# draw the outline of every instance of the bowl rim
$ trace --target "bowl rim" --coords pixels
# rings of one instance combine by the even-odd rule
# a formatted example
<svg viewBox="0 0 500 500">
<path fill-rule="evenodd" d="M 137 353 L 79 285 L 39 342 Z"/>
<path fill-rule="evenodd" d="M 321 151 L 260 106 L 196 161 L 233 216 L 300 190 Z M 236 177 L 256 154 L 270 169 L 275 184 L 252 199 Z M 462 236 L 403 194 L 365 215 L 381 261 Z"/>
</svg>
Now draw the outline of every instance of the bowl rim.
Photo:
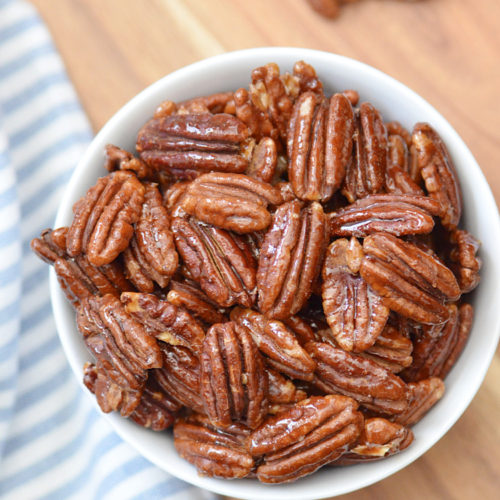
<svg viewBox="0 0 500 500">
<path fill-rule="evenodd" d="M 448 121 L 430 104 L 415 92 L 394 78 L 373 67 L 354 59 L 324 51 L 290 47 L 262 47 L 229 52 L 205 59 L 181 68 L 165 76 L 147 87 L 118 110 L 100 130 L 89 145 L 74 171 L 59 206 L 54 227 L 64 225 L 73 204 L 75 194 L 89 164 L 96 155 L 102 155 L 102 147 L 107 136 L 125 119 L 143 106 L 151 95 L 160 90 L 170 82 L 180 81 L 213 65 L 222 65 L 234 62 L 236 58 L 260 59 L 262 64 L 283 58 L 305 60 L 315 66 L 315 59 L 343 65 L 346 69 L 368 74 L 375 81 L 393 88 L 419 106 L 430 116 L 429 121 L 441 134 L 444 129 L 448 148 L 451 141 L 463 156 L 462 163 L 467 163 L 475 172 L 476 184 L 480 186 L 483 205 L 487 207 L 486 213 L 497 215 L 496 221 L 490 220 L 488 228 L 500 248 L 500 222 L 494 197 L 480 168 L 467 146 Z M 374 480 L 370 474 L 362 473 L 377 463 L 356 465 L 360 478 L 353 486 L 337 491 L 323 487 L 318 491 L 308 493 L 295 486 L 301 482 L 270 487 L 260 484 L 255 488 L 246 488 L 247 480 L 232 481 L 201 477 L 193 474 L 184 468 L 175 469 L 175 464 L 167 470 L 147 443 L 131 438 L 129 426 L 134 424 L 114 414 L 103 414 L 121 438 L 132 446 L 147 459 L 167 472 L 190 483 L 220 494 L 245 498 L 267 498 L 293 500 L 324 498 L 348 493 L 375 483 L 399 471 L 417 459 L 442 438 L 461 416 L 479 390 L 494 355 L 500 334 L 500 314 L 492 327 L 486 353 L 476 371 L 473 387 L 446 421 L 440 421 L 439 436 L 425 444 L 414 448 L 415 443 L 401 454 L 384 460 L 384 473 Z M 75 325 L 68 325 L 68 304 L 58 284 L 55 272 L 50 270 L 50 295 L 58 334 L 67 358 L 75 375 L 82 386 L 81 363 L 75 346 L 78 341 L 74 335 Z M 492 270 L 496 276 L 500 276 L 500 265 L 494 264 Z M 497 285 L 495 292 L 496 303 L 500 303 L 500 289 Z M 94 404 L 98 407 L 94 397 L 85 389 Z M 145 436 L 142 431 L 134 434 Z"/>
</svg>

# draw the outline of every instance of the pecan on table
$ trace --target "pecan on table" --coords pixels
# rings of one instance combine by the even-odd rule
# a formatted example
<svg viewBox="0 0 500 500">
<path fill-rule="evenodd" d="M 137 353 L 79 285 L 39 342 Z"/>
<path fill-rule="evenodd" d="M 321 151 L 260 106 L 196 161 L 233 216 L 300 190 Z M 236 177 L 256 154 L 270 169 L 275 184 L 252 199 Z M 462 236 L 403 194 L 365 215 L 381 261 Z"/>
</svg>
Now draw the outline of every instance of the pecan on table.
<svg viewBox="0 0 500 500">
<path fill-rule="evenodd" d="M 370 289 L 364 279 L 357 274 L 363 254 L 361 244 L 353 237 L 350 241 L 343 239 L 336 240 L 328 247 L 322 273 L 323 282 L 322 287 L 323 309 L 329 326 L 331 330 L 331 335 L 340 346 L 347 351 L 361 352 L 372 346 L 382 331 L 389 316 L 389 310 L 383 303 L 382 298 Z"/>
<path fill-rule="evenodd" d="M 364 420 L 364 427 L 360 437 L 357 442 L 356 445 L 338 459 L 330 464 L 331 466 L 348 465 L 367 462 L 381 459 L 393 455 L 402 451 L 408 447 L 413 441 L 414 437 L 411 429 L 383 418 L 372 418 Z"/>
<path fill-rule="evenodd" d="M 306 345 L 306 349 L 317 365 L 313 383 L 321 390 L 327 393 L 341 394 L 354 398 L 364 407 L 386 415 L 391 415 L 403 412 L 407 406 L 407 386 L 400 378 L 373 361 L 348 352 L 324 343 L 312 342 Z"/>
<path fill-rule="evenodd" d="M 159 299 L 156 295 L 142 293 L 126 292 L 121 295 L 121 300 L 129 314 L 142 324 L 146 330 L 151 336 L 168 344 L 184 346 L 190 348 L 194 353 L 199 353 L 205 336 L 204 330 L 198 322 L 185 310 L 172 304 L 168 301 Z"/>
<path fill-rule="evenodd" d="M 244 309 L 237 307 L 231 311 L 230 317 L 241 329 L 247 331 L 252 337 L 259 350 L 266 355 L 266 363 L 276 370 L 293 378 L 309 381 L 313 379 L 315 364 L 309 355 L 299 343 L 296 337 L 282 322 L 270 319 L 263 315 L 249 309 Z"/>
<path fill-rule="evenodd" d="M 319 273 L 326 242 L 325 218 L 321 205 L 316 202 L 305 206 L 300 201 L 296 200 L 280 205 L 273 216 L 273 221 L 265 236 L 260 250 L 259 265 L 257 273 L 257 283 L 259 298 L 258 304 L 260 311 L 270 317 L 284 319 L 298 312 L 305 304 L 312 292 L 312 288 Z"/>
<path fill-rule="evenodd" d="M 129 279 L 140 291 L 150 293 L 154 291 L 154 281 L 162 288 L 166 287 L 171 277 L 177 269 L 178 257 L 175 247 L 172 233 L 170 229 L 170 217 L 163 204 L 162 196 L 156 186 L 151 183 L 145 183 L 144 201 L 139 219 L 136 223 L 133 237 L 131 238 L 129 247 L 124 250 L 124 263 Z"/>
<path fill-rule="evenodd" d="M 360 433 L 363 425 L 363 417 L 357 410 L 358 405 L 353 399 L 341 396 L 330 395 L 323 397 L 315 396 L 299 402 L 289 409 L 269 418 L 249 436 L 249 452 L 254 456 L 264 455 L 263 463 L 258 466 L 256 473 L 259 480 L 265 483 L 275 483 L 288 482 L 312 473 L 327 463 L 337 458 L 353 444 Z"/>
<path fill-rule="evenodd" d="M 450 267 L 456 276 L 461 289 L 463 293 L 467 293 L 476 288 L 480 280 L 479 271 L 482 265 L 481 259 L 476 255 L 480 246 L 480 242 L 467 231 L 457 229 L 450 232 L 450 237 L 452 248 L 449 257 L 451 262 Z"/>
<path fill-rule="evenodd" d="M 248 158 L 246 144 L 249 133 L 247 126 L 235 116 L 223 113 L 219 114 L 203 113 L 205 114 L 175 114 L 152 119 L 146 123 L 138 133 L 136 148 L 142 160 L 154 170 L 165 171 L 177 180 L 186 179 L 193 179 L 201 173 L 213 171 L 230 172 L 244 172 L 248 165 Z"/>
<path fill-rule="evenodd" d="M 364 255 L 360 269 L 360 274 L 375 291 L 382 297 L 386 306 L 403 316 L 425 324 L 437 324 L 446 322 L 450 313 L 444 302 L 456 300 L 460 297 L 460 290 L 457 282 L 453 274 L 435 255 L 425 252 L 412 243 L 406 242 L 387 233 L 375 233 L 365 239 L 363 245 Z"/>
<path fill-rule="evenodd" d="M 440 215 L 440 205 L 434 200 L 425 196 L 409 195 L 400 195 L 383 194 L 368 196 L 355 202 L 349 206 L 327 215 L 328 223 L 331 236 L 348 236 L 365 237 L 375 232 L 386 232 L 398 236 L 430 233 L 434 227 L 433 216 Z"/>
<path fill-rule="evenodd" d="M 409 403 L 407 409 L 403 412 L 393 417 L 392 420 L 395 422 L 405 426 L 411 426 L 417 423 L 430 409 L 438 401 L 442 398 L 445 390 L 444 382 L 439 377 L 433 377 L 417 382 L 408 384 L 408 399 Z"/>
<path fill-rule="evenodd" d="M 208 297 L 220 306 L 227 307 L 238 304 L 250 307 L 255 302 L 256 294 L 256 262 L 249 245 L 243 237 L 198 221 L 193 218 L 174 217 L 172 223 L 172 229 L 178 251 L 193 280 L 197 282 Z"/>
<path fill-rule="evenodd" d="M 128 245 L 133 233 L 133 225 L 139 218 L 142 204 L 144 200 L 144 187 L 133 173 L 125 171 L 117 171 L 99 179 L 73 207 L 74 218 L 67 234 L 67 253 L 73 258 L 85 252 L 90 263 L 95 266 L 100 266 L 111 263 Z"/>
<path fill-rule="evenodd" d="M 425 123 L 419 123 L 414 126 L 412 137 L 416 157 L 421 174 L 425 182 L 425 186 L 429 196 L 434 198 L 441 204 L 442 210 L 441 220 L 444 227 L 448 229 L 454 229 L 459 224 L 462 210 L 462 196 L 460 186 L 453 162 L 443 142 L 437 132 L 429 125 Z"/>
<path fill-rule="evenodd" d="M 245 448 L 245 444 L 249 431 L 242 425 L 234 424 L 224 429 L 215 428 L 207 418 L 200 415 L 195 414 L 185 418 L 178 418 L 174 426 L 174 445 L 180 456 L 195 466 L 201 475 L 212 477 L 229 478 L 243 478 L 250 474 L 254 466 L 254 460 Z"/>
<path fill-rule="evenodd" d="M 382 192 L 385 185 L 385 175 L 387 163 L 388 137 L 384 122 L 380 114 L 371 104 L 364 102 L 360 106 L 355 115 L 355 127 L 353 139 L 354 145 L 354 157 L 347 167 L 345 180 L 342 192 L 347 199 L 351 203 L 358 199 L 374 194 Z"/>
<path fill-rule="evenodd" d="M 267 228 L 271 221 L 271 215 L 267 209 L 268 205 L 279 205 L 282 201 L 280 192 L 273 186 L 242 174 L 214 173 L 201 175 L 189 185 L 179 203 L 185 212 L 206 223 L 241 234 L 257 231 Z"/>
<path fill-rule="evenodd" d="M 354 112 L 348 99 L 342 94 L 336 94 L 328 101 L 321 95 L 310 91 L 302 94 L 295 104 L 288 130 L 288 154 L 289 160 L 288 175 L 294 191 L 298 198 L 304 200 L 327 201 L 340 186 L 344 178 L 347 167 L 351 160 L 354 128 Z"/>
<path fill-rule="evenodd" d="M 251 428 L 257 427 L 262 421 L 267 412 L 267 404 L 268 381 L 264 368 L 264 363 L 251 336 L 246 329 L 239 328 L 232 322 L 213 325 L 208 331 L 203 346 L 203 350 L 201 354 L 201 372 L 200 385 L 206 413 L 212 423 L 219 427 L 226 427 L 235 422 L 240 422 Z"/>
</svg>

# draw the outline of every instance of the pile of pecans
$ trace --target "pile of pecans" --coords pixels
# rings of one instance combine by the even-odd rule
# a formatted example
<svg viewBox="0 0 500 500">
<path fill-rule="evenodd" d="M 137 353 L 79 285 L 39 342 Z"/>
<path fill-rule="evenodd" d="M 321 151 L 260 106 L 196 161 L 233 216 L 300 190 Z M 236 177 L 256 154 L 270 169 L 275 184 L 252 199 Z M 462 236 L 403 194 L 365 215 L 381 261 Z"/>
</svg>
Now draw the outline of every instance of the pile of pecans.
<svg viewBox="0 0 500 500">
<path fill-rule="evenodd" d="M 396 122 L 385 123 L 379 112 L 350 89 L 327 97 L 313 67 L 299 61 L 290 73 L 281 74 L 275 63 L 254 69 L 249 88 L 176 103 L 166 100 L 138 133 L 135 155 L 110 144 L 106 150 L 108 175 L 101 177 L 75 205 L 72 226 L 46 230 L 31 243 L 38 256 L 54 266 L 59 282 L 76 311 L 78 329 L 94 360 L 84 366 L 84 381 L 104 412 L 117 411 L 143 426 L 160 431 L 172 426 L 176 450 L 204 475 L 228 478 L 255 477 L 266 483 L 290 482 L 327 464 L 337 466 L 381 459 L 405 449 L 413 440 L 411 428 L 444 394 L 443 380 L 461 353 L 471 328 L 474 308 L 463 299 L 479 282 L 478 240 L 459 227 L 462 209 L 460 188 L 451 159 L 437 132 L 427 123 L 416 124 L 411 134 Z"/>
</svg>

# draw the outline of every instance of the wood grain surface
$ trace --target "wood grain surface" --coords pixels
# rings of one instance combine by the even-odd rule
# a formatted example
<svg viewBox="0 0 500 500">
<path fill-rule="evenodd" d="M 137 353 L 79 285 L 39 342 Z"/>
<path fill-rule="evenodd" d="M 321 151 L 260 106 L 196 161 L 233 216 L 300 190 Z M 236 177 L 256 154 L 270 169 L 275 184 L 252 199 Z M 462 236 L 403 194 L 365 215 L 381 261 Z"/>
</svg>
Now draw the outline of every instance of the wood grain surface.
<svg viewBox="0 0 500 500">
<path fill-rule="evenodd" d="M 366 0 L 343 7 L 341 16 L 334 21 L 321 18 L 301 0 L 33 0 L 48 25 L 95 131 L 99 129 L 126 101 L 149 84 L 173 70 L 203 58 L 235 49 L 275 45 L 304 47 L 329 51 L 355 58 L 378 68 L 412 88 L 437 108 L 448 119 L 472 150 L 491 186 L 498 204 L 500 200 L 500 109 L 497 96 L 500 89 L 500 0 L 423 0 L 414 4 L 389 0 Z M 377 484 L 340 498 L 347 500 L 486 499 L 500 498 L 500 354 L 498 350 L 484 383 L 470 407 L 451 431 L 426 454 L 404 470 Z"/>
</svg>

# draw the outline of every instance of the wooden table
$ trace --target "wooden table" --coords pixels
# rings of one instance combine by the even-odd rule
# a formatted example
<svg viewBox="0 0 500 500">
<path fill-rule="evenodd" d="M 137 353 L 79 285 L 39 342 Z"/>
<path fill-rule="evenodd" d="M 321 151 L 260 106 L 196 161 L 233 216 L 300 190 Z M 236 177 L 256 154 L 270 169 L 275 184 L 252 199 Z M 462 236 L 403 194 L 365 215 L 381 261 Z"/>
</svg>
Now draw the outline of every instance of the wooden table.
<svg viewBox="0 0 500 500">
<path fill-rule="evenodd" d="M 344 7 L 340 18 L 334 21 L 321 18 L 300 0 L 34 0 L 51 31 L 93 127 L 97 131 L 119 107 L 147 85 L 175 69 L 200 59 L 227 51 L 260 46 L 297 46 L 330 51 L 355 58 L 378 68 L 408 85 L 440 110 L 466 141 L 485 173 L 498 203 L 500 199 L 500 178 L 498 171 L 500 148 L 498 93 L 500 87 L 500 2 L 496 0 L 425 0 L 415 4 L 385 0 L 368 0 Z M 498 350 L 485 381 L 469 409 L 448 434 L 424 456 L 402 471 L 375 485 L 342 497 L 346 500 L 398 499 L 497 499 L 500 486 L 500 357 Z"/>
</svg>

